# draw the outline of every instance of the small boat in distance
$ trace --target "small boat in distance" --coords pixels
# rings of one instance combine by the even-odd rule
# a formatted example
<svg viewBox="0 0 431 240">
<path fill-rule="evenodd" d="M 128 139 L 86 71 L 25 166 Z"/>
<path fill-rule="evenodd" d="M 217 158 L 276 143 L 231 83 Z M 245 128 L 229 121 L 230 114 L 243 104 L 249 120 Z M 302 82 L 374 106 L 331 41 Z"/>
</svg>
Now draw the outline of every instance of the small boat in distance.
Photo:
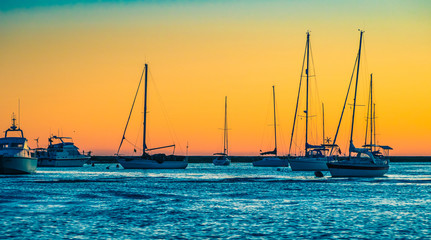
<svg viewBox="0 0 431 240">
<path fill-rule="evenodd" d="M 71 137 L 64 137 L 52 136 L 48 139 L 49 143 L 48 148 L 44 151 L 39 148 L 36 149 L 36 155 L 38 158 L 38 167 L 82 167 L 91 157 L 88 155 L 84 155 L 79 152 L 79 148 L 75 146 L 73 142 Z"/>
<path fill-rule="evenodd" d="M 291 166 L 292 171 L 328 171 L 327 162 L 327 158 L 325 155 L 326 147 L 322 145 L 315 145 L 309 144 L 308 140 L 309 130 L 309 118 L 311 117 L 310 113 L 309 104 L 309 81 L 310 73 L 309 69 L 310 47 L 310 34 L 311 33 L 307 32 L 307 37 L 306 46 L 302 68 L 301 77 L 297 99 L 297 102 L 295 110 L 294 119 L 289 149 L 289 156 L 291 150 L 293 137 L 295 128 L 295 124 L 298 117 L 298 106 L 300 98 L 301 86 L 304 70 L 304 63 L 306 62 L 305 66 L 306 84 L 306 108 L 304 112 L 305 114 L 305 148 L 305 152 L 304 156 L 297 157 L 293 158 L 289 158 L 290 168 Z"/>
<path fill-rule="evenodd" d="M 273 151 L 262 152 L 259 154 L 263 156 L 268 155 L 273 155 L 275 156 L 268 157 L 264 157 L 263 159 L 253 162 L 253 166 L 256 167 L 288 167 L 289 165 L 288 160 L 286 159 L 280 159 L 277 155 L 277 140 L 276 115 L 275 94 L 275 88 L 276 87 L 272 86 L 273 90 L 273 98 L 274 118 L 274 146 L 275 146 Z"/>
<path fill-rule="evenodd" d="M 121 142 L 116 155 L 118 161 L 124 169 L 184 169 L 188 166 L 188 162 L 187 157 L 183 156 L 170 155 L 160 154 L 155 154 L 151 155 L 147 152 L 154 150 L 173 147 L 175 150 L 175 145 L 171 145 L 167 146 L 152 148 L 148 148 L 146 142 L 147 115 L 147 84 L 148 64 L 145 64 L 144 72 L 142 73 L 129 116 L 126 125 Z M 119 154 L 123 141 L 126 139 L 125 136 L 127 128 L 139 90 L 142 80 L 142 76 L 145 72 L 144 100 L 144 110 L 143 133 L 143 152 L 142 156 L 120 156 Z"/>
<path fill-rule="evenodd" d="M 213 160 L 213 164 L 216 165 L 220 165 L 225 166 L 230 165 L 231 162 L 229 158 L 228 157 L 228 137 L 227 118 L 227 96 L 225 96 L 225 114 L 224 125 L 223 132 L 224 130 L 223 141 L 223 152 L 221 153 L 215 153 L 212 155 L 217 155 L 217 157 Z"/>
<path fill-rule="evenodd" d="M 367 118 L 367 127 L 366 134 L 368 131 L 368 126 L 370 126 L 370 143 L 367 145 L 367 136 L 365 139 L 365 145 L 361 148 L 355 148 L 353 141 L 353 132 L 354 128 L 357 96 L 357 92 L 359 75 L 359 71 L 361 56 L 361 50 L 363 35 L 363 31 L 360 31 L 360 39 L 359 50 L 357 56 L 357 66 L 355 63 L 356 71 L 357 69 L 355 88 L 353 100 L 353 106 L 351 127 L 350 131 L 349 152 L 348 158 L 340 160 L 335 159 L 327 163 L 330 172 L 332 177 L 381 177 L 385 175 L 389 168 L 389 159 L 385 158 L 380 151 L 375 149 L 379 148 L 388 154 L 389 150 L 393 149 L 388 146 L 382 146 L 376 145 L 373 141 L 373 132 L 375 135 L 375 110 L 373 110 L 372 87 L 372 76 L 371 74 L 370 87 L 370 91 Z M 337 130 L 334 140 L 335 143 L 349 93 L 350 88 L 350 84 Z"/>
<path fill-rule="evenodd" d="M 30 149 L 28 145 L 27 139 L 23 137 L 23 132 L 16 124 L 16 119 L 13 114 L 12 119 L 12 126 L 8 129 L 5 132 L 4 138 L 0 138 L 0 174 L 29 174 L 34 173 L 37 167 L 37 158 L 31 157 Z M 19 133 L 19 136 L 13 136 L 7 135 L 11 133 Z"/>
</svg>

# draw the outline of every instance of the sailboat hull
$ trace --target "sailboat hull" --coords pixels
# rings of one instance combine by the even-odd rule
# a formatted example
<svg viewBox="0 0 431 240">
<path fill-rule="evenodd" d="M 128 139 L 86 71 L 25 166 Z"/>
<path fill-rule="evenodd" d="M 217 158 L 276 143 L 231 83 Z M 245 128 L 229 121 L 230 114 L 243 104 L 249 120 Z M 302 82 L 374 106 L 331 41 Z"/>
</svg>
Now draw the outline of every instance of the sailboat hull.
<svg viewBox="0 0 431 240">
<path fill-rule="evenodd" d="M 179 160 L 162 160 L 164 161 L 159 160 L 147 159 L 139 157 L 128 157 L 126 158 L 119 158 L 117 159 L 118 161 L 124 169 L 184 169 L 188 166 L 188 162 L 187 159 Z"/>
<path fill-rule="evenodd" d="M 21 157 L 12 157 L 0 156 L 0 174 L 29 174 L 34 173 L 37 167 L 37 159 L 35 158 Z"/>
<path fill-rule="evenodd" d="M 214 165 L 225 166 L 226 166 L 230 165 L 231 161 L 230 160 L 226 158 L 227 159 L 214 159 L 213 162 Z"/>
<path fill-rule="evenodd" d="M 389 165 L 382 165 L 360 164 L 354 164 L 346 162 L 346 163 L 341 162 L 337 163 L 335 162 L 333 163 L 327 163 L 330 172 L 332 177 L 382 177 L 387 173 L 389 169 Z"/>
<path fill-rule="evenodd" d="M 277 157 L 266 157 L 261 160 L 253 162 L 253 166 L 256 167 L 288 167 L 289 165 L 289 163 L 287 159 L 281 159 Z"/>
<path fill-rule="evenodd" d="M 318 158 L 303 157 L 299 157 L 297 158 L 293 158 L 289 159 L 290 166 L 293 172 L 294 171 L 328 171 L 327 162 L 327 158 L 323 157 L 324 158 L 316 157 Z"/>
</svg>

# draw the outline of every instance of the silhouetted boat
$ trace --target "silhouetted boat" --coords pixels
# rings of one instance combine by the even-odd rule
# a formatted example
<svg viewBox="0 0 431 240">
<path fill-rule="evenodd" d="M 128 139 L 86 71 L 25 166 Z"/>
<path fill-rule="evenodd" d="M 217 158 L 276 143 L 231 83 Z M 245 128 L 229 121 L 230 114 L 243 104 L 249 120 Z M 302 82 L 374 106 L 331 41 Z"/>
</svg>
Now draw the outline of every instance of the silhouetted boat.
<svg viewBox="0 0 431 240">
<path fill-rule="evenodd" d="M 304 60 L 306 63 L 306 67 L 305 71 L 306 77 L 306 110 L 304 111 L 305 115 L 305 154 L 306 155 L 294 158 L 289 158 L 290 168 L 291 166 L 292 171 L 327 171 L 328 169 L 326 164 L 327 162 L 327 158 L 325 155 L 326 148 L 322 145 L 313 145 L 308 143 L 309 128 L 309 119 L 310 115 L 309 106 L 309 71 L 310 39 L 310 35 L 307 31 L 307 37 L 305 53 Z M 302 69 L 297 100 L 291 137 L 289 149 L 289 155 L 290 155 L 296 120 L 298 116 L 297 114 L 299 101 L 300 97 L 302 77 L 303 69 Z M 303 65 L 304 68 L 304 61 Z"/>
<path fill-rule="evenodd" d="M 62 137 L 52 136 L 48 139 L 49 143 L 48 148 L 44 151 L 39 148 L 37 149 L 36 154 L 38 158 L 38 167 L 82 167 L 86 161 L 88 161 L 91 157 L 88 155 L 84 155 L 80 153 L 78 148 L 74 144 L 71 137 Z"/>
<path fill-rule="evenodd" d="M 215 153 L 213 154 L 218 156 L 213 160 L 213 164 L 216 165 L 223 165 L 225 166 L 230 165 L 231 162 L 229 158 L 228 157 L 228 138 L 227 119 L 227 95 L 225 98 L 225 115 L 223 133 L 224 131 L 223 140 L 223 152 L 221 153 Z"/>
<path fill-rule="evenodd" d="M 122 144 L 125 139 L 125 135 L 130 118 L 139 89 L 142 79 L 142 75 L 138 87 L 126 125 L 120 145 L 117 152 L 118 160 L 122 167 L 126 169 L 185 169 L 188 164 L 187 158 L 184 156 L 169 155 L 161 154 L 155 154 L 151 155 L 147 152 L 154 150 L 173 147 L 174 149 L 176 145 L 171 145 L 167 146 L 152 148 L 148 148 L 146 144 L 146 130 L 147 126 L 146 122 L 147 118 L 147 80 L 148 66 L 146 63 L 144 71 L 145 71 L 144 106 L 143 139 L 143 152 L 142 156 L 120 156 L 119 154 Z"/>
<path fill-rule="evenodd" d="M 16 120 L 14 116 L 12 118 L 12 126 L 8 129 L 5 132 L 4 138 L 0 138 L 0 174 L 29 174 L 35 172 L 37 165 L 37 158 L 31 157 L 30 149 L 28 145 L 27 139 L 23 137 L 23 132 L 20 128 L 16 126 Z M 14 133 L 18 132 L 21 135 L 17 137 L 12 137 L 7 133 Z"/>
<path fill-rule="evenodd" d="M 351 127 L 350 132 L 349 155 L 347 159 L 339 160 L 334 160 L 327 163 L 330 172 L 333 177 L 380 177 L 387 173 L 389 166 L 389 159 L 385 158 L 380 151 L 375 149 L 381 149 L 388 153 L 392 148 L 388 146 L 384 146 L 376 145 L 373 141 L 373 132 L 375 135 L 375 111 L 373 111 L 372 88 L 372 76 L 371 74 L 370 88 L 370 92 L 367 122 L 367 129 L 370 125 L 370 143 L 367 145 L 367 139 L 365 139 L 366 144 L 361 148 L 355 148 L 353 141 L 353 132 L 355 120 L 357 93 L 361 55 L 361 51 L 363 35 L 363 30 L 360 33 L 360 40 L 359 49 L 357 57 L 357 65 L 355 64 L 357 70 L 354 97 Z M 335 143 L 347 100 L 350 88 L 350 84 L 347 94 L 336 135 L 333 142 Z"/>
<path fill-rule="evenodd" d="M 265 152 L 261 152 L 260 155 L 264 156 L 269 155 L 273 155 L 275 156 L 268 157 L 264 157 L 263 159 L 253 162 L 253 166 L 258 167 L 288 167 L 289 165 L 288 160 L 286 159 L 280 159 L 277 155 L 277 140 L 276 115 L 275 94 L 275 89 L 273 85 L 273 99 L 274 117 L 273 122 L 274 120 L 274 150 Z"/>
</svg>

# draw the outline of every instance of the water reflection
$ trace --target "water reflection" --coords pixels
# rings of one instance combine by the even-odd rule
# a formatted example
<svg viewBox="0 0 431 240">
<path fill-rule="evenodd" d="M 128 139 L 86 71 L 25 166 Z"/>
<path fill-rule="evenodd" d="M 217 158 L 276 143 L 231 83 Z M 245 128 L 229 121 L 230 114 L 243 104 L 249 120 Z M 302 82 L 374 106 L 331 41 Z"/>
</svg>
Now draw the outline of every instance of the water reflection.
<svg viewBox="0 0 431 240">
<path fill-rule="evenodd" d="M 229 167 L 218 168 L 208 164 L 190 164 L 186 170 L 127 170 L 114 168 L 106 169 L 106 165 L 86 166 L 82 168 L 39 168 L 36 175 L 0 177 L 1 190 L 0 203 L 1 224 L 4 237 L 36 238 L 116 238 L 120 239 L 155 238 L 244 238 L 252 239 L 271 238 L 383 238 L 425 238 L 430 235 L 431 191 L 431 165 L 392 164 L 388 176 L 383 178 L 330 178 L 328 173 L 324 178 L 316 178 L 313 173 L 292 172 L 288 169 L 266 168 L 254 168 L 249 164 L 233 164 Z"/>
</svg>

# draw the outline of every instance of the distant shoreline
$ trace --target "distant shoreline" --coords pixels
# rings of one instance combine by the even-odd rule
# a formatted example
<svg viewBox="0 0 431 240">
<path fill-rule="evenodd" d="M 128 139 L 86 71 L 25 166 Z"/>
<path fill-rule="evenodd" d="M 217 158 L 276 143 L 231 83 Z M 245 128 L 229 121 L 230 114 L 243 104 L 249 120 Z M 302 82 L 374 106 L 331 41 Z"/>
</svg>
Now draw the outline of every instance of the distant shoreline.
<svg viewBox="0 0 431 240">
<path fill-rule="evenodd" d="M 431 162 L 431 156 L 391 156 L 390 159 L 391 162 Z M 116 156 L 92 156 L 90 160 L 93 163 L 117 163 Z M 188 156 L 188 163 L 211 163 L 215 156 Z M 262 157 L 256 156 L 230 156 L 231 162 L 253 162 L 258 160 Z M 282 158 L 284 157 L 279 157 Z"/>
</svg>

